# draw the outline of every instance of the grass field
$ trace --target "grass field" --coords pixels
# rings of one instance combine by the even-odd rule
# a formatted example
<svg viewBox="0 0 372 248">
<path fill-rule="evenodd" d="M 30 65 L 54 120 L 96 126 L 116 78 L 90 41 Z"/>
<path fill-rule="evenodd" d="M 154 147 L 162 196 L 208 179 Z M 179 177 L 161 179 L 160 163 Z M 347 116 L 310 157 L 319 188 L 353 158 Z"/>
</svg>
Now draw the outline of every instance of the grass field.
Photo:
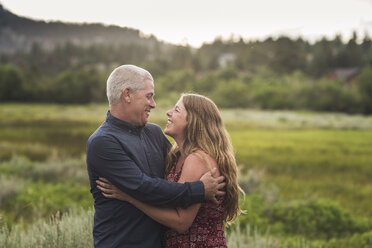
<svg viewBox="0 0 372 248">
<path fill-rule="evenodd" d="M 364 130 L 250 130 L 241 131 L 231 130 L 230 132 L 236 152 L 238 163 L 246 170 L 250 168 L 265 171 L 265 180 L 278 186 L 281 197 L 292 199 L 314 197 L 329 198 L 338 202 L 358 215 L 372 216 L 371 200 L 372 192 L 372 132 Z"/>
<path fill-rule="evenodd" d="M 368 116 L 322 113 L 277 111 L 237 110 L 223 110 L 222 114 L 233 143 L 241 173 L 241 182 L 247 192 L 246 204 L 259 204 L 252 197 L 258 194 L 263 200 L 263 210 L 259 212 L 259 207 L 252 209 L 256 217 L 253 222 L 252 212 L 240 220 L 248 225 L 263 223 L 265 228 L 278 225 L 270 214 L 278 203 L 289 203 L 297 201 L 315 201 L 325 199 L 339 205 L 341 212 L 358 220 L 354 231 L 348 232 L 347 241 L 334 241 L 345 246 L 356 240 L 355 235 L 365 235 L 372 230 L 372 162 L 372 117 Z M 107 105 L 72 105 L 0 104 L 0 185 L 2 189 L 0 196 L 0 227 L 29 226 L 43 219 L 47 219 L 58 211 L 63 213 L 72 209 L 82 208 L 88 210 L 92 205 L 84 162 L 86 140 L 105 118 Z M 152 112 L 151 121 L 165 127 L 165 110 L 157 110 Z M 288 238 L 295 235 L 281 228 L 280 236 Z M 325 238 L 311 234 L 306 237 L 312 240 Z M 312 243 L 293 247 L 319 247 Z M 372 246 L 372 234 L 368 234 L 367 240 Z M 341 239 L 336 233 L 332 238 Z M 326 238 L 327 245 L 333 242 Z M 230 237 L 236 237 L 235 231 Z"/>
</svg>

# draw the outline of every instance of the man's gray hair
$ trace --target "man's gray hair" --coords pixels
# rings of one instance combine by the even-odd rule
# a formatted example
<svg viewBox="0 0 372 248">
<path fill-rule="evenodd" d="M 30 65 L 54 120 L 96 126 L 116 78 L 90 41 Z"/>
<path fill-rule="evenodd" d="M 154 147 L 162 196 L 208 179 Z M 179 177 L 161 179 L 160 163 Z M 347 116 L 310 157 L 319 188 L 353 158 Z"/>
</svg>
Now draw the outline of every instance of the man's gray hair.
<svg viewBox="0 0 372 248">
<path fill-rule="evenodd" d="M 119 103 L 121 99 L 123 90 L 126 88 L 129 88 L 135 92 L 144 88 L 145 86 L 145 81 L 148 80 L 154 81 L 152 75 L 146 70 L 142 68 L 132 65 L 122 65 L 113 70 L 113 71 L 108 78 L 107 83 L 107 96 L 110 106 L 115 105 Z"/>
</svg>

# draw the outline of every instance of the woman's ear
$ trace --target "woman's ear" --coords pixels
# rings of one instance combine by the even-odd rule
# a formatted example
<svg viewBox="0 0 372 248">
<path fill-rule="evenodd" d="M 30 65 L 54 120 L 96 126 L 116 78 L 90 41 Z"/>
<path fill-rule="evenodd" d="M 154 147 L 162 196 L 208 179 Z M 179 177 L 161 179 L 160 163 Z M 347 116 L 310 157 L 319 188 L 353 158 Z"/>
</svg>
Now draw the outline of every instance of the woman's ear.
<svg viewBox="0 0 372 248">
<path fill-rule="evenodd" d="M 125 88 L 122 93 L 122 100 L 127 103 L 130 103 L 131 101 L 131 92 L 129 88 Z"/>
</svg>

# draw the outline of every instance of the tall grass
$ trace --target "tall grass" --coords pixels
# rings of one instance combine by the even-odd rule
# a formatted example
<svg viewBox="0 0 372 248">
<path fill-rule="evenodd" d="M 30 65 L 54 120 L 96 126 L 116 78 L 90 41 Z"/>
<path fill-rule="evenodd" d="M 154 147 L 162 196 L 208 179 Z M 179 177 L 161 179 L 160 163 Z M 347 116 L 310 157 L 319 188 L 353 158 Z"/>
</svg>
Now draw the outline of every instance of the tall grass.
<svg viewBox="0 0 372 248">
<path fill-rule="evenodd" d="M 263 236 L 258 233 L 257 229 L 253 229 L 253 230 L 248 226 L 242 230 L 241 229 L 239 224 L 234 227 L 228 235 L 227 238 L 227 246 L 229 247 L 242 248 L 259 248 L 263 247 L 268 248 L 275 248 L 280 246 L 280 241 L 278 238 L 270 237 L 269 235 Z"/>
<path fill-rule="evenodd" d="M 40 220 L 31 225 L 26 229 L 19 225 L 15 226 L 10 230 L 1 224 L 0 218 L 0 247 L 15 248 L 65 248 L 69 247 L 78 248 L 86 248 L 93 247 L 92 229 L 93 223 L 93 209 L 87 211 L 80 209 L 74 209 L 62 215 L 58 213 L 48 220 Z M 344 240 L 314 241 L 309 241 L 302 237 L 275 237 L 270 235 L 269 230 L 265 233 L 260 233 L 254 228 L 247 227 L 242 230 L 239 225 L 235 225 L 227 234 L 227 245 L 231 248 L 352 248 L 367 248 L 372 246 L 372 232 L 361 235 L 355 235 L 349 239 Z"/>
<path fill-rule="evenodd" d="M 93 210 L 91 209 L 86 212 L 74 210 L 64 214 L 62 217 L 58 214 L 52 217 L 49 221 L 41 220 L 33 224 L 26 230 L 20 226 L 16 226 L 10 231 L 4 227 L 0 231 L 0 247 L 15 248 L 64 248 L 68 247 L 81 248 L 86 248 L 93 247 L 92 229 L 93 221 Z M 227 236 L 227 243 L 229 248 L 268 248 L 287 247 L 281 243 L 280 239 L 271 237 L 268 235 L 261 236 L 257 231 L 252 231 L 248 227 L 242 232 L 238 224 Z M 298 246 L 291 246 L 294 247 L 303 248 L 307 247 L 298 241 Z"/>
<path fill-rule="evenodd" d="M 64 248 L 68 247 L 81 248 L 86 248 L 93 247 L 92 229 L 93 225 L 93 211 L 84 212 L 83 210 L 72 210 L 66 213 L 62 216 L 58 213 L 52 217 L 49 221 L 41 220 L 38 221 L 26 229 L 18 225 L 13 227 L 11 231 L 5 227 L 2 227 L 0 234 L 0 247 L 15 248 Z"/>
</svg>

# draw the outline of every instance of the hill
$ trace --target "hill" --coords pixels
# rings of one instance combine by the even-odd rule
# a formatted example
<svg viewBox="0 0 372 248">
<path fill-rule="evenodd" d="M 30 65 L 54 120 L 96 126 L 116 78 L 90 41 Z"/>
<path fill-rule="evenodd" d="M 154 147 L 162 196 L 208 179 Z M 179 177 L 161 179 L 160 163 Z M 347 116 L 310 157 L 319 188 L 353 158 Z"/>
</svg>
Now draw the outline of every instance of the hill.
<svg viewBox="0 0 372 248">
<path fill-rule="evenodd" d="M 132 44 L 141 45 L 148 47 L 160 46 L 170 46 L 159 41 L 152 35 L 148 37 L 142 34 L 139 30 L 111 25 L 105 25 L 98 23 L 89 24 L 85 23 L 46 22 L 39 20 L 35 20 L 19 16 L 9 11 L 0 4 L 0 53 L 5 54 L 13 53 L 17 51 L 29 51 L 34 43 L 39 43 L 45 50 L 53 50 L 57 45 L 61 45 L 69 42 L 75 45 L 83 46 L 98 45 L 113 45 L 115 46 Z"/>
</svg>

